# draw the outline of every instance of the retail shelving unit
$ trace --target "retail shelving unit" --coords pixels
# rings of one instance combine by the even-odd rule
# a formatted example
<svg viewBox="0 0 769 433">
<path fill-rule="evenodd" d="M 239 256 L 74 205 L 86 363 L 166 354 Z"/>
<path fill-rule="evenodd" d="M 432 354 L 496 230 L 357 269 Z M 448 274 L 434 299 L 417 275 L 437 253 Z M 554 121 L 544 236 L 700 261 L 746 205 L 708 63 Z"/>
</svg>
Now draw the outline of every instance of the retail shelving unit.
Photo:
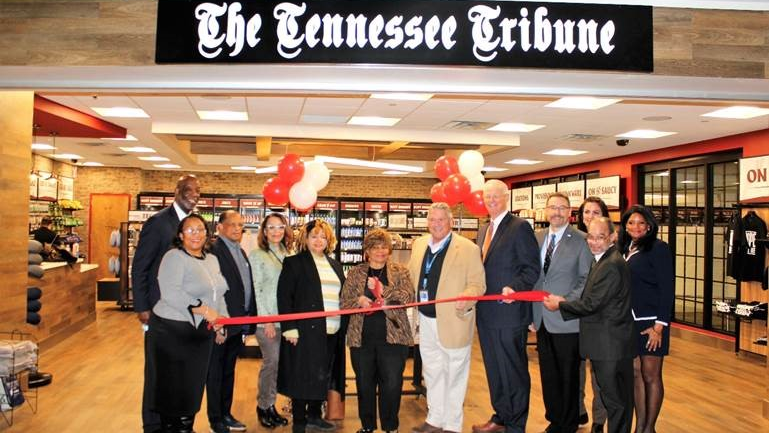
<svg viewBox="0 0 769 433">
<path fill-rule="evenodd" d="M 131 278 L 131 270 L 133 262 L 133 258 L 137 247 L 143 222 L 135 221 L 122 222 L 120 226 L 120 267 L 119 271 L 120 287 L 118 303 L 122 311 L 133 308 L 133 302 Z"/>
</svg>

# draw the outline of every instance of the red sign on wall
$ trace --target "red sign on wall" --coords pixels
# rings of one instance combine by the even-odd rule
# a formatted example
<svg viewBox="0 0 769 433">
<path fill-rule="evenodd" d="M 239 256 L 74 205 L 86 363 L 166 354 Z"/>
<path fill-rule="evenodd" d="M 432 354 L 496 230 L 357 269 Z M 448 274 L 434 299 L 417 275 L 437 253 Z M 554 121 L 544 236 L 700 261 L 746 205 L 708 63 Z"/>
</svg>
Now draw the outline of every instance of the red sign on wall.
<svg viewBox="0 0 769 433">
<path fill-rule="evenodd" d="M 241 208 L 248 209 L 258 209 L 262 208 L 264 204 L 263 200 L 259 199 L 242 199 L 241 198 L 240 203 Z"/>
<path fill-rule="evenodd" d="M 413 211 L 416 212 L 425 212 L 429 211 L 431 204 L 432 203 L 413 203 Z"/>
<path fill-rule="evenodd" d="M 238 200 L 236 199 L 226 199 L 218 198 L 214 200 L 214 204 L 216 208 L 224 209 L 228 209 L 237 208 L 238 206 Z"/>
<path fill-rule="evenodd" d="M 200 198 L 198 201 L 197 207 L 207 207 L 209 208 L 213 206 L 213 199 L 209 198 Z"/>
<path fill-rule="evenodd" d="M 335 201 L 318 201 L 315 206 L 316 211 L 317 210 L 337 210 L 338 208 L 338 203 Z"/>
<path fill-rule="evenodd" d="M 141 196 L 140 199 L 140 205 L 145 206 L 153 206 L 164 205 L 164 197 L 156 196 Z M 173 203 L 173 196 L 168 204 Z"/>
<path fill-rule="evenodd" d="M 391 202 L 390 204 L 389 202 L 389 211 L 406 212 L 410 212 L 411 210 L 411 204 L 409 203 L 395 203 Z"/>
<path fill-rule="evenodd" d="M 376 212 L 387 211 L 387 203 L 385 202 L 367 202 L 365 207 L 366 211 L 372 211 Z"/>
<path fill-rule="evenodd" d="M 346 211 L 359 211 L 363 209 L 363 203 L 361 202 L 341 202 L 341 210 Z"/>
</svg>

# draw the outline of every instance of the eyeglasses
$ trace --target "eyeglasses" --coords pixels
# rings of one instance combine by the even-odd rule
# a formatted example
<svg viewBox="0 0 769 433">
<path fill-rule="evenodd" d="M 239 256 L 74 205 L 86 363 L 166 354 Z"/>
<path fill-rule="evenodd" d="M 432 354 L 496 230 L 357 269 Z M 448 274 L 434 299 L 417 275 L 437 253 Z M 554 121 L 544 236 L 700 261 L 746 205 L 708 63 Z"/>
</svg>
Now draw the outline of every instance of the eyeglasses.
<svg viewBox="0 0 769 433">
<path fill-rule="evenodd" d="M 552 211 L 563 212 L 571 209 L 567 206 L 556 206 L 550 205 L 552 206 L 547 206 L 547 210 L 548 209 Z"/>
<path fill-rule="evenodd" d="M 183 230 L 183 232 L 189 235 L 194 235 L 207 232 L 205 228 L 191 228 L 191 227 Z"/>
<path fill-rule="evenodd" d="M 268 230 L 285 230 L 286 226 L 284 225 L 267 225 L 266 228 Z"/>
</svg>

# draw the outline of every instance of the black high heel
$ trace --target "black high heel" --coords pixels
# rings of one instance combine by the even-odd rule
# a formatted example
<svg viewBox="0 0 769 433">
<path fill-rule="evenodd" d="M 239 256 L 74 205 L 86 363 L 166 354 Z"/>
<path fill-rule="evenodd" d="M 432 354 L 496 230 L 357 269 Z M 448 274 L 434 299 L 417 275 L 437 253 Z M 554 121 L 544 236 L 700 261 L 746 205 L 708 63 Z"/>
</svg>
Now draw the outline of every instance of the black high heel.
<svg viewBox="0 0 769 433">
<path fill-rule="evenodd" d="M 284 426 L 288 424 L 288 419 L 280 415 L 277 411 L 274 405 L 270 406 L 266 411 L 274 425 L 279 426 Z"/>
<path fill-rule="evenodd" d="M 259 422 L 263 427 L 268 428 L 273 428 L 277 426 L 271 414 L 269 409 L 262 409 L 257 406 L 257 418 Z"/>
</svg>

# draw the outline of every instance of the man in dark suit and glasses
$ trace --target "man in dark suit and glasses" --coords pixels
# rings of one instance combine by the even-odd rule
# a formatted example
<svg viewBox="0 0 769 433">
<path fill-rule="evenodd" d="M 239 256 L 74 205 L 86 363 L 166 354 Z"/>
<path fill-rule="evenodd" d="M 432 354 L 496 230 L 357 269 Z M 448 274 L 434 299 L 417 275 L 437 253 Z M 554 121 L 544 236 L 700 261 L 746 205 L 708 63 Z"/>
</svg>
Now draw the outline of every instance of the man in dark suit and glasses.
<svg viewBox="0 0 769 433">
<path fill-rule="evenodd" d="M 227 283 L 228 289 L 224 296 L 229 316 L 236 317 L 255 315 L 256 309 L 251 267 L 246 254 L 240 246 L 244 226 L 241 215 L 236 210 L 228 210 L 220 214 L 217 227 L 219 238 L 211 245 L 211 251 L 217 258 L 222 273 Z M 231 414 L 234 386 L 236 360 L 243 344 L 243 335 L 250 333 L 250 326 L 227 326 L 225 336 L 217 335 L 211 355 L 206 385 L 208 418 L 213 433 L 225 433 L 229 431 L 245 431 L 247 427 Z"/>
<path fill-rule="evenodd" d="M 532 320 L 531 302 L 478 302 L 476 322 L 490 393 L 491 402 L 495 412 L 487 423 L 472 426 L 475 433 L 525 433 L 529 407 L 530 380 L 526 350 L 528 327 Z M 531 291 L 540 274 L 540 251 L 532 227 L 524 220 L 511 214 L 507 209 L 510 201 L 509 191 L 504 183 L 498 180 L 490 180 L 484 185 L 483 194 L 484 202 L 490 216 L 489 225 L 481 227 L 478 233 L 477 243 L 481 248 L 485 271 L 487 294 L 507 294 L 520 291 Z"/>
<path fill-rule="evenodd" d="M 601 217 L 592 220 L 588 228 L 587 243 L 596 260 L 588 276 L 582 296 L 579 300 L 567 301 L 562 296 L 550 295 L 542 303 L 550 311 L 559 310 L 565 320 L 580 318 L 580 351 L 582 356 L 590 359 L 597 377 L 601 396 L 608 413 L 608 433 L 627 433 L 631 431 L 633 412 L 633 359 L 636 355 L 637 348 L 631 311 L 630 276 L 626 262 L 613 243 L 615 235 L 613 224 L 609 218 Z"/>
<path fill-rule="evenodd" d="M 193 175 L 184 175 L 178 179 L 175 190 L 175 197 L 172 205 L 156 213 L 143 224 L 138 245 L 132 262 L 131 281 L 134 309 L 138 316 L 139 321 L 146 327 L 150 317 L 150 312 L 160 298 L 160 292 L 157 279 L 161 259 L 171 246 L 180 221 L 194 210 L 200 197 L 200 187 L 197 178 Z M 145 382 L 143 395 L 142 410 L 143 427 L 145 432 L 151 432 L 158 431 L 161 427 L 159 415 L 147 408 L 148 391 L 146 381 L 148 368 L 145 354 Z"/>
</svg>

